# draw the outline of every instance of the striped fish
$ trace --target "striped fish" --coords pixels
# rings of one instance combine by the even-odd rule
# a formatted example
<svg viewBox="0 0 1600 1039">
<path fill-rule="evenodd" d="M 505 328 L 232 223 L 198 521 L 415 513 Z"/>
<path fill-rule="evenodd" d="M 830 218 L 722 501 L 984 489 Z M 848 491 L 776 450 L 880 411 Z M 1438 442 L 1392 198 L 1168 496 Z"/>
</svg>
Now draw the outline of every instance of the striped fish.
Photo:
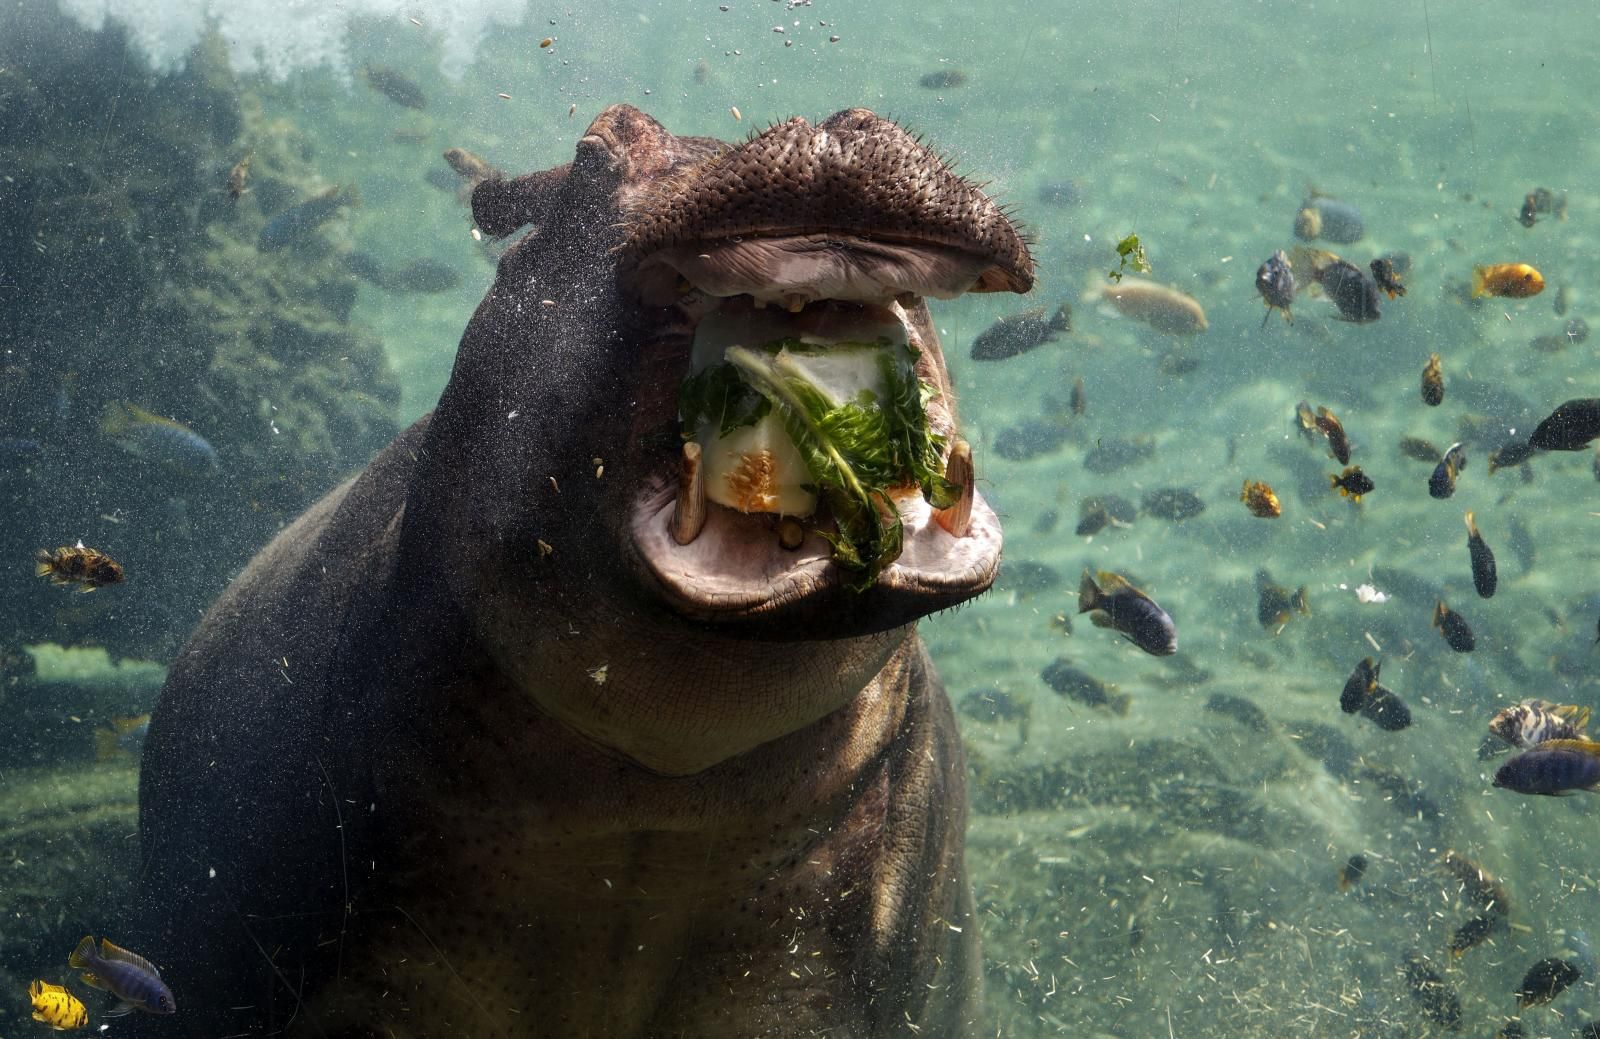
<svg viewBox="0 0 1600 1039">
<path fill-rule="evenodd" d="M 84 971 L 80 978 L 85 984 L 110 992 L 119 1002 L 106 1016 L 113 1017 L 124 1015 L 136 1009 L 155 1014 L 170 1014 L 176 1011 L 175 1000 L 152 963 L 140 956 L 103 939 L 98 954 L 92 936 L 85 936 L 69 957 L 69 966 Z"/>
<path fill-rule="evenodd" d="M 1514 748 L 1527 749 L 1552 739 L 1582 739 L 1591 713 L 1589 708 L 1571 705 L 1559 705 L 1536 699 L 1530 699 L 1498 712 L 1489 723 L 1489 730 Z"/>
<path fill-rule="evenodd" d="M 87 1011 L 83 1003 L 64 987 L 40 979 L 32 982 L 29 987 L 29 994 L 32 1005 L 32 1018 L 48 1025 L 55 1030 L 61 1031 L 82 1028 L 88 1023 Z"/>
</svg>

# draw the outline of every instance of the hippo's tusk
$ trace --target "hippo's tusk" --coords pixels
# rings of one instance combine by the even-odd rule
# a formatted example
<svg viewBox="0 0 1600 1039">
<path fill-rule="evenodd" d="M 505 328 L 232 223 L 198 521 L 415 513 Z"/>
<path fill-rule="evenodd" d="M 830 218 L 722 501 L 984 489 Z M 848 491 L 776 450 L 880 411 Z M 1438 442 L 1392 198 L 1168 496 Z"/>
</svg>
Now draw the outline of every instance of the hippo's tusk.
<svg viewBox="0 0 1600 1039">
<path fill-rule="evenodd" d="M 957 439 L 953 445 L 946 463 L 945 478 L 960 489 L 956 503 L 948 508 L 934 510 L 933 515 L 937 523 L 954 537 L 963 538 L 969 534 L 975 490 L 975 479 L 970 445 L 963 439 Z"/>
<path fill-rule="evenodd" d="M 688 545 L 698 537 L 706 523 L 707 509 L 703 471 L 701 461 L 702 449 L 698 443 L 684 442 L 680 462 L 678 491 L 671 520 L 671 535 L 679 545 Z"/>
</svg>

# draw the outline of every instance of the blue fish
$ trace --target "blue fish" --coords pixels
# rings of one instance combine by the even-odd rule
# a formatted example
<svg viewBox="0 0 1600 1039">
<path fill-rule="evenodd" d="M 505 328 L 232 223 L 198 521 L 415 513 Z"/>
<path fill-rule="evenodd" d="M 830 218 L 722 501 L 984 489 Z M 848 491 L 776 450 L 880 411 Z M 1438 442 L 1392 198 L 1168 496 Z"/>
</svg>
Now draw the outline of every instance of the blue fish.
<svg viewBox="0 0 1600 1039">
<path fill-rule="evenodd" d="M 187 426 L 124 401 L 112 401 L 106 407 L 100 425 L 101 432 L 116 442 L 120 448 L 132 455 L 147 459 L 183 476 L 196 478 L 213 474 L 218 468 L 216 451 L 210 443 Z"/>
<path fill-rule="evenodd" d="M 1600 784 L 1600 758 L 1580 751 L 1561 749 L 1533 749 L 1515 756 L 1499 768 L 1493 780 L 1493 786 L 1524 794 L 1561 796 L 1576 790 L 1595 790 Z"/>
<path fill-rule="evenodd" d="M 273 216 L 263 227 L 258 237 L 257 248 L 262 251 L 274 251 L 288 247 L 311 233 L 332 217 L 344 205 L 359 205 L 359 196 L 353 185 L 349 189 L 336 186 Z"/>
<path fill-rule="evenodd" d="M 155 1014 L 170 1014 L 176 1011 L 176 1004 L 172 994 L 153 965 L 142 957 L 102 939 L 100 952 L 96 952 L 93 936 L 85 936 L 69 957 L 69 966 L 84 971 L 80 979 L 87 985 L 107 991 L 120 1001 L 106 1016 L 111 1017 L 122 1016 L 136 1009 Z"/>
</svg>

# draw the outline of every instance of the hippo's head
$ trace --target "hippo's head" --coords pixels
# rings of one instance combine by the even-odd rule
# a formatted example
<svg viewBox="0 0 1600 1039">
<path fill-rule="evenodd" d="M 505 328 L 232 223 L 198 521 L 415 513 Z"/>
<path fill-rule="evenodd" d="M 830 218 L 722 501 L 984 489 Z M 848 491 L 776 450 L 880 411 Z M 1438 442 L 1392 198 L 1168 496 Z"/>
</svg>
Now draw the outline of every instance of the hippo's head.
<svg viewBox="0 0 1600 1039">
<path fill-rule="evenodd" d="M 569 165 L 511 180 L 487 179 L 472 196 L 478 226 L 499 237 L 532 226 L 501 260 L 496 281 L 465 333 L 449 386 L 434 416 L 407 509 L 404 564 L 438 572 L 499 667 L 551 713 L 655 769 L 688 772 L 813 721 L 847 701 L 884 665 L 914 619 L 981 594 L 995 577 L 1001 542 L 1000 522 L 975 488 L 944 361 L 923 299 L 979 291 L 1028 291 L 1034 270 L 1024 241 L 1002 210 L 903 129 L 861 108 L 842 112 L 815 126 L 794 118 L 733 147 L 709 138 L 675 136 L 635 108 L 615 105 L 592 123 Z M 706 443 L 686 448 L 679 396 L 685 381 L 738 343 L 771 360 L 786 339 L 815 370 L 828 368 L 831 342 L 887 342 L 915 367 L 910 393 L 920 398 L 939 504 L 906 474 L 867 496 L 879 529 L 899 527 L 900 551 L 884 550 L 876 567 L 841 563 L 839 512 L 851 504 L 820 490 L 794 442 L 760 441 L 719 464 L 716 422 L 689 434 Z M 703 749 L 681 749 L 709 729 Z"/>
</svg>

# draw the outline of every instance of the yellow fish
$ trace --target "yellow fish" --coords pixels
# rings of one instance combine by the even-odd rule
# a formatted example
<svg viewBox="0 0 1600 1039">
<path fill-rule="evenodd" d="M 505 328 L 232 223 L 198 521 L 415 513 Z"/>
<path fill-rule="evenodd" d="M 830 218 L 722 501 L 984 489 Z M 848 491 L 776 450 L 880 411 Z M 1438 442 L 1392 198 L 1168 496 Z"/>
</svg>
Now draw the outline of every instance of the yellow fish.
<svg viewBox="0 0 1600 1039">
<path fill-rule="evenodd" d="M 85 1005 L 63 986 L 52 984 L 40 979 L 32 982 L 29 987 L 29 993 L 33 1008 L 32 1019 L 48 1024 L 55 1030 L 70 1030 L 85 1027 L 88 1020 Z"/>
</svg>

